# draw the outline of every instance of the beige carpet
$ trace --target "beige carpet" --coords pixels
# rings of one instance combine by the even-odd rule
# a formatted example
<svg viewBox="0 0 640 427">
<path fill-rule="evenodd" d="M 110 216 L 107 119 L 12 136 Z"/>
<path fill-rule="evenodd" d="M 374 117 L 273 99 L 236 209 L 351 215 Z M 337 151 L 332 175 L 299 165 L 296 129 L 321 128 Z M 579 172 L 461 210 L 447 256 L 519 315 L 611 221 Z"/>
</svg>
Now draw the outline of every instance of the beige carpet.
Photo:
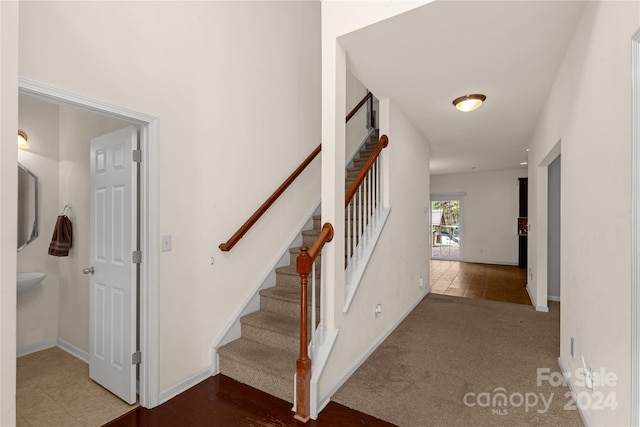
<svg viewBox="0 0 640 427">
<path fill-rule="evenodd" d="M 331 400 L 401 426 L 583 426 L 577 410 L 565 410 L 564 406 L 571 403 L 566 386 L 552 386 L 547 380 L 537 385 L 537 368 L 546 368 L 550 372 L 560 372 L 557 360 L 559 353 L 559 303 L 550 302 L 550 313 L 536 312 L 531 306 L 429 294 L 339 390 Z M 499 398 L 506 396 L 506 403 Z"/>
</svg>

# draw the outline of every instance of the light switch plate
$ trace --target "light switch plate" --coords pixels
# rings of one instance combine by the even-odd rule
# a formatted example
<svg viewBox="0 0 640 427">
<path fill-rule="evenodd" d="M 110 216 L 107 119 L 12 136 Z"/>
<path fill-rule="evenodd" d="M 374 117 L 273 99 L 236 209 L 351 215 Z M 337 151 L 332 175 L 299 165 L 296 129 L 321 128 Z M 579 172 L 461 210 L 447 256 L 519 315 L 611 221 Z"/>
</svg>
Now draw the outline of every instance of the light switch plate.
<svg viewBox="0 0 640 427">
<path fill-rule="evenodd" d="M 163 235 L 165 236 L 161 236 L 161 251 L 171 251 L 172 242 L 171 241 L 171 235 Z"/>
</svg>

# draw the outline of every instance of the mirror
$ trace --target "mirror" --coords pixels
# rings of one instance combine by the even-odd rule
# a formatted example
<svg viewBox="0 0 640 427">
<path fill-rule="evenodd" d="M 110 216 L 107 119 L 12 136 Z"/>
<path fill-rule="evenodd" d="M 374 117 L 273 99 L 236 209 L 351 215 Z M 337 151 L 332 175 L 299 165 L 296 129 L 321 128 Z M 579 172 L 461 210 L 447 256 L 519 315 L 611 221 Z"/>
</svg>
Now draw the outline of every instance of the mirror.
<svg viewBox="0 0 640 427">
<path fill-rule="evenodd" d="M 38 236 L 38 177 L 18 162 L 18 248 L 18 252 L 23 249 Z"/>
</svg>

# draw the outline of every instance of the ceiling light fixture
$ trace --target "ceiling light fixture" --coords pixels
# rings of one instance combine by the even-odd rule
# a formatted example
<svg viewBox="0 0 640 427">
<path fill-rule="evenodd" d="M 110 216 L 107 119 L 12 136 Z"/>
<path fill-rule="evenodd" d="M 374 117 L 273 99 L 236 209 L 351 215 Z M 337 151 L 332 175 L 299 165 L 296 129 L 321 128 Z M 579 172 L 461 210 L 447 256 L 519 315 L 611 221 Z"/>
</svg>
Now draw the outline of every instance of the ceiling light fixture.
<svg viewBox="0 0 640 427">
<path fill-rule="evenodd" d="M 28 139 L 26 134 L 23 131 L 19 130 L 18 131 L 17 145 L 19 149 L 28 149 L 30 148 L 27 142 Z"/>
<path fill-rule="evenodd" d="M 472 94 L 468 95 L 465 95 L 457 98 L 453 101 L 453 105 L 459 110 L 464 112 L 468 112 L 473 111 L 480 107 L 485 100 L 486 100 L 486 96 L 482 94 Z"/>
</svg>

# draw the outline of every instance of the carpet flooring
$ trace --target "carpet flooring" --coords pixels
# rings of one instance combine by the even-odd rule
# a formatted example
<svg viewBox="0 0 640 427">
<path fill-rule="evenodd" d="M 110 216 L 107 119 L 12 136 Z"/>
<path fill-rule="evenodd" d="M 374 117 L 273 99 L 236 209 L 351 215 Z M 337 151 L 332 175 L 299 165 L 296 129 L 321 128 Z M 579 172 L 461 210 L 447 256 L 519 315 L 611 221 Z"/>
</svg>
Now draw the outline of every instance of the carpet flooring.
<svg viewBox="0 0 640 427">
<path fill-rule="evenodd" d="M 572 403 L 567 385 L 554 386 L 537 373 L 539 368 L 547 374 L 560 371 L 558 366 L 559 344 L 559 303 L 550 302 L 550 313 L 535 312 L 532 306 L 449 296 L 429 294 L 338 391 L 331 400 L 346 406 L 398 425 L 410 427 L 425 426 L 583 426 L 580 416 Z"/>
</svg>

